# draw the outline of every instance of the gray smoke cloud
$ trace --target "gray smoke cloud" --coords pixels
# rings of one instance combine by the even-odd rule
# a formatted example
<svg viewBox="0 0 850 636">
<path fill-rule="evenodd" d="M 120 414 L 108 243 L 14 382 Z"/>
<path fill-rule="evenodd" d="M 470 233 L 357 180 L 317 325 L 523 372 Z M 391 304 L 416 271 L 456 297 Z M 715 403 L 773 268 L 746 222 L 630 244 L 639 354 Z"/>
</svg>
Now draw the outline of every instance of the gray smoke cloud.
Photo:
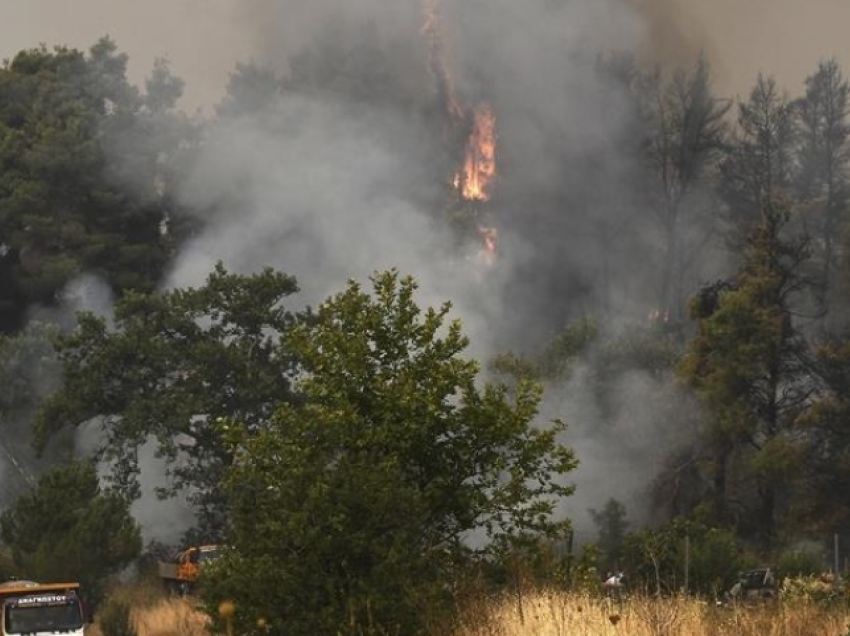
<svg viewBox="0 0 850 636">
<path fill-rule="evenodd" d="M 75 321 L 74 316 L 77 311 L 90 311 L 107 316 L 111 315 L 112 294 L 107 284 L 96 276 L 84 274 L 73 279 L 61 290 L 57 307 L 31 306 L 28 310 L 27 326 L 4 353 L 1 372 L 15 387 L 7 388 L 6 397 L 12 397 L 16 402 L 1 410 L 3 416 L 2 427 L 3 435 L 0 441 L 0 505 L 8 504 L 35 485 L 39 475 L 52 466 L 58 455 L 64 455 L 63 450 L 56 450 L 69 440 L 57 440 L 50 444 L 40 458 L 34 449 L 31 423 L 36 413 L 39 402 L 61 387 L 61 369 L 49 339 L 49 328 L 71 328 Z"/>
<path fill-rule="evenodd" d="M 368 43 L 385 54 L 389 93 L 351 97 L 359 77 L 342 93 L 288 85 L 270 105 L 256 113 L 210 120 L 202 148 L 178 190 L 181 203 L 201 214 L 206 228 L 180 252 L 165 287 L 199 285 L 217 260 L 242 273 L 271 265 L 297 277 L 304 291 L 292 303 L 315 304 L 343 287 L 349 277 L 362 282 L 371 272 L 392 267 L 415 276 L 422 286 L 421 304 L 434 305 L 450 299 L 473 342 L 471 354 L 480 359 L 511 349 L 534 351 L 572 319 L 605 308 L 614 323 L 647 315 L 657 263 L 657 237 L 633 221 L 642 211 L 629 196 L 630 161 L 620 147 L 630 132 L 627 100 L 596 73 L 597 54 L 614 49 L 640 50 L 662 30 L 676 49 L 688 11 L 668 23 L 644 3 L 607 0 L 579 3 L 548 0 L 444 0 L 440 7 L 446 62 L 462 104 L 491 103 L 498 120 L 500 177 L 491 203 L 485 205 L 486 223 L 500 228 L 500 255 L 492 268 L 478 259 L 479 243 L 473 239 L 459 251 L 440 216 L 446 204 L 444 183 L 461 159 L 443 137 L 436 82 L 429 72 L 427 39 L 421 34 L 423 8 L 419 1 L 343 0 L 153 0 L 143 3 L 78 0 L 62 25 L 52 15 L 61 15 L 59 0 L 32 0 L 10 9 L 21 33 L 38 32 L 37 40 L 86 46 L 107 32 L 130 54 L 130 75 L 139 82 L 155 56 L 167 56 L 188 85 L 184 108 L 209 107 L 220 99 L 235 62 L 252 59 L 285 78 L 297 71 L 300 58 Z M 582 465 L 574 477 L 580 489 L 566 509 L 574 515 L 611 497 L 632 498 L 637 484 L 650 477 L 659 452 L 672 438 L 655 400 L 644 398 L 664 392 L 657 380 L 636 372 L 618 381 L 616 403 L 603 409 L 591 392 L 589 374 L 579 369 L 570 385 L 549 387 L 544 416 L 563 416 L 574 425 L 564 441 L 576 448 Z M 163 538 L 184 514 L 147 496 L 137 507 L 149 538 Z M 157 485 L 158 460 L 148 456 L 142 472 L 148 493 Z M 3 42 L 14 49 L 33 45 L 14 37 Z"/>
<path fill-rule="evenodd" d="M 296 301 L 313 305 L 339 290 L 349 277 L 362 282 L 371 272 L 392 267 L 415 276 L 422 287 L 421 304 L 434 305 L 450 299 L 473 342 L 470 354 L 482 360 L 510 349 L 535 350 L 572 319 L 599 307 L 603 293 L 616 301 L 615 318 L 645 316 L 652 259 L 638 259 L 633 250 L 650 250 L 651 236 L 614 246 L 591 233 L 599 222 L 621 226 L 634 212 L 615 176 L 629 168 L 611 145 L 628 132 L 625 100 L 601 81 L 595 66 L 599 51 L 637 45 L 644 28 L 637 14 L 612 1 L 584 5 L 498 0 L 478 3 L 445 2 L 441 7 L 445 61 L 461 104 L 491 103 L 498 119 L 500 179 L 486 211 L 487 221 L 500 229 L 501 249 L 496 265 L 489 267 L 477 258 L 477 241 L 458 253 L 439 214 L 447 202 L 436 165 L 446 145 L 434 120 L 388 105 L 385 94 L 364 102 L 321 91 L 285 89 L 269 109 L 212 123 L 201 152 L 180 192 L 185 207 L 202 211 L 208 228 L 181 252 L 167 286 L 199 285 L 219 258 L 232 270 L 247 272 L 269 265 L 297 276 L 303 291 Z M 614 414 L 603 417 L 587 375 L 566 386 L 549 386 L 542 417 L 564 417 L 575 424 L 563 441 L 575 447 L 582 465 L 573 476 L 579 491 L 562 509 L 587 529 L 586 507 L 601 506 L 607 498 L 632 499 L 652 476 L 669 434 L 652 415 L 657 402 L 644 400 L 647 391 L 661 392 L 659 383 L 636 372 L 618 385 Z M 272 37 L 288 28 L 285 18 L 307 13 L 300 37 L 309 53 L 356 45 L 366 24 L 377 48 L 393 52 L 396 90 L 405 91 L 407 78 L 418 78 L 412 93 L 425 103 L 440 105 L 436 79 L 428 74 L 428 43 L 420 33 L 423 8 L 417 3 L 400 3 L 385 15 L 371 2 L 348 3 L 329 21 L 324 19 L 339 2 L 318 2 L 309 10 L 297 3 L 267 1 L 253 12 L 263 48 L 257 59 L 284 76 L 290 67 L 287 40 Z M 606 164 L 605 206 L 588 196 L 588 156 Z M 605 267 L 624 274 L 624 281 L 599 284 L 600 248 Z"/>
<path fill-rule="evenodd" d="M 225 51 L 249 51 L 252 59 L 283 77 L 295 77 L 312 58 L 321 74 L 323 56 L 363 46 L 382 52 L 388 82 L 365 96 L 357 73 L 341 91 L 311 84 L 289 84 L 265 109 L 209 120 L 202 146 L 179 189 L 180 203 L 201 215 L 205 229 L 180 251 L 165 287 L 200 285 L 218 259 L 233 271 L 250 272 L 270 265 L 298 277 L 303 291 L 293 303 L 316 304 L 354 279 L 363 282 L 374 271 L 395 267 L 420 282 L 422 306 L 451 301 L 473 343 L 469 354 L 483 361 L 506 349 L 532 350 L 544 344 L 570 320 L 598 308 L 604 297 L 616 299 L 616 316 L 642 314 L 652 259 L 635 269 L 635 251 L 651 248 L 651 236 L 615 245 L 594 234 L 597 224 L 618 226 L 633 212 L 616 177 L 629 168 L 615 146 L 629 132 L 625 99 L 601 81 L 595 67 L 599 51 L 637 47 L 646 28 L 639 14 L 614 0 L 578 3 L 445 0 L 440 6 L 445 62 L 462 105 L 490 103 L 498 119 L 499 173 L 492 202 L 483 206 L 484 224 L 500 228 L 500 253 L 493 266 L 479 259 L 480 243 L 473 235 L 459 250 L 441 215 L 447 204 L 446 182 L 463 157 L 441 133 L 446 119 L 430 68 L 428 42 L 422 33 L 423 5 L 410 2 L 258 0 L 249 4 L 210 3 L 208 13 L 198 12 L 196 22 L 227 14 L 232 21 L 230 37 L 220 40 Z M 574 475 L 581 493 L 570 510 L 601 504 L 596 497 L 629 496 L 631 479 L 598 479 L 600 465 L 625 477 L 637 462 L 610 462 L 621 450 L 637 457 L 647 449 L 629 446 L 628 441 L 604 448 L 592 440 L 604 424 L 585 384 L 549 388 L 544 414 L 581 421 L 563 441 L 577 447 L 583 467 Z M 191 519 L 181 501 L 158 502 L 153 495 L 163 466 L 148 448 L 142 450 L 142 484 L 145 495 L 133 508 L 148 538 L 171 542 Z M 174 72 L 181 74 L 181 45 L 172 51 L 156 50 L 174 60 Z M 118 30 L 110 30 L 134 60 L 132 35 L 124 42 Z M 85 448 L 97 427 L 81 430 L 80 448 Z M 600 268 L 611 269 L 611 284 L 599 285 Z M 589 159 L 603 166 L 588 183 Z M 172 10 L 184 15 L 195 4 L 188 2 Z M 129 157 L 134 148 L 111 148 Z M 212 68 L 220 58 L 211 55 L 205 62 Z M 623 400 L 631 398 L 630 386 L 623 386 Z M 200 36 L 187 34 L 188 41 L 205 42 Z M 129 10 L 144 26 L 145 15 Z M 195 72 L 187 74 L 190 95 Z M 246 57 L 236 54 L 229 67 Z"/>
</svg>

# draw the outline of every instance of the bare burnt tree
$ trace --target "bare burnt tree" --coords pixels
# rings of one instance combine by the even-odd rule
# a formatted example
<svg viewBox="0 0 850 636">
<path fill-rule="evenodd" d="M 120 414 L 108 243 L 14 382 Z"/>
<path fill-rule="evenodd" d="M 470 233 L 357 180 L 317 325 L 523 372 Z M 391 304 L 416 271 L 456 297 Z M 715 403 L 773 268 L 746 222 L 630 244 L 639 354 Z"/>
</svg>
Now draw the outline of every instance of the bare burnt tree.
<svg viewBox="0 0 850 636">
<path fill-rule="evenodd" d="M 850 110 L 850 85 L 844 76 L 836 60 L 832 59 L 820 63 L 817 71 L 806 79 L 806 95 L 795 103 L 799 122 L 799 170 L 797 183 L 799 195 L 809 213 L 805 219 L 813 238 L 814 262 L 818 270 L 817 283 L 814 288 L 816 305 L 820 315 L 825 316 L 831 311 L 835 272 L 838 268 L 840 245 L 837 241 L 846 229 L 850 197 L 850 126 L 847 121 Z"/>
<path fill-rule="evenodd" d="M 763 209 L 775 198 L 787 193 L 790 188 L 792 179 L 794 128 L 794 109 L 788 99 L 778 88 L 773 78 L 759 75 L 748 101 L 738 105 L 737 129 L 726 154 L 720 165 L 721 176 L 720 193 L 725 203 L 728 225 L 727 241 L 734 251 L 744 247 L 748 236 L 759 226 Z"/>
<path fill-rule="evenodd" d="M 659 71 L 644 75 L 640 87 L 646 120 L 649 132 L 645 149 L 645 158 L 654 179 L 654 211 L 661 230 L 663 255 L 660 279 L 659 308 L 665 315 L 681 317 L 684 303 L 683 275 L 689 264 L 685 256 L 689 246 L 683 240 L 683 227 L 686 216 L 693 212 L 698 191 L 723 146 L 727 128 L 724 118 L 730 107 L 729 102 L 715 97 L 712 93 L 709 64 L 701 57 L 690 72 L 679 71 L 665 84 Z"/>
</svg>

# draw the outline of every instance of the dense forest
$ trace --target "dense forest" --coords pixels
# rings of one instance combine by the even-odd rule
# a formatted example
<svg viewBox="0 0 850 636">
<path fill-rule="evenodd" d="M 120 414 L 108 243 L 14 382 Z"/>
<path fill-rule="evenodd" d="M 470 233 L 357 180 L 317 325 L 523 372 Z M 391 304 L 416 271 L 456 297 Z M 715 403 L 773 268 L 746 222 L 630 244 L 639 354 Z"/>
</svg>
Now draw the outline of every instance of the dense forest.
<svg viewBox="0 0 850 636">
<path fill-rule="evenodd" d="M 143 541 L 127 507 L 145 497 L 146 460 L 168 475 L 156 493 L 191 510 L 181 541 L 226 541 L 235 548 L 210 583 L 208 599 L 241 598 L 246 613 L 276 606 L 291 619 L 287 634 L 333 630 L 343 616 L 378 616 L 389 625 L 409 625 L 412 605 L 440 606 L 472 560 L 498 581 L 516 553 L 537 564 L 541 542 L 557 551 L 593 540 L 601 567 L 628 564 L 637 578 L 652 547 L 686 534 L 693 540 L 694 589 L 712 590 L 746 558 L 775 560 L 806 542 L 819 554 L 850 526 L 850 81 L 834 59 L 813 67 L 800 94 L 790 94 L 765 72 L 746 96 L 717 95 L 708 58 L 685 60 L 681 68 L 650 68 L 623 52 L 596 52 L 582 61 L 581 75 L 547 80 L 548 103 L 522 104 L 515 89 L 485 71 L 461 85 L 446 59 L 440 27 L 433 15 L 414 43 L 380 33 L 373 24 L 335 25 L 289 60 L 285 75 L 252 62 L 237 65 L 212 116 L 189 116 L 177 107 L 185 84 L 159 59 L 141 88 L 127 81 L 127 58 L 109 38 L 84 51 L 61 47 L 23 50 L 0 67 L 0 497 L 0 535 L 15 566 L 52 577 L 44 546 L 66 543 L 76 565 L 98 563 L 93 580 L 138 556 Z M 113 527 L 112 544 L 70 547 Z M 49 512 L 74 518 L 66 526 L 43 523 Z M 93 506 L 82 518 L 74 497 Z M 573 124 L 592 110 L 587 127 Z"/>
</svg>

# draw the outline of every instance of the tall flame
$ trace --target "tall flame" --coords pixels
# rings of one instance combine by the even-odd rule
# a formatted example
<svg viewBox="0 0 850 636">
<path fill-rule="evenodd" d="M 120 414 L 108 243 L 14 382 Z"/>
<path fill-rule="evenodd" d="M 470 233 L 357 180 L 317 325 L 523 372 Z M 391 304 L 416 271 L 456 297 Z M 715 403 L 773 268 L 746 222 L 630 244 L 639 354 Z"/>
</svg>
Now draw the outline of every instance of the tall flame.
<svg viewBox="0 0 850 636">
<path fill-rule="evenodd" d="M 462 195 L 464 199 L 476 201 L 487 201 L 490 197 L 489 188 L 496 175 L 496 118 L 491 108 L 486 104 L 481 104 L 474 111 L 473 128 L 466 145 L 465 159 L 460 184 L 462 188 Z"/>
<path fill-rule="evenodd" d="M 423 0 L 425 19 L 421 32 L 429 38 L 430 50 L 430 70 L 436 81 L 439 93 L 450 121 L 450 125 L 459 128 L 467 125 L 471 114 L 471 132 L 465 143 L 463 167 L 454 174 L 452 185 L 463 200 L 474 202 L 485 202 L 491 198 L 490 188 L 496 176 L 496 117 L 491 107 L 486 103 L 469 110 L 461 105 L 456 96 L 452 79 L 444 60 L 444 48 L 440 26 L 438 0 Z M 478 230 L 481 246 L 478 255 L 479 260 L 487 265 L 494 265 L 497 256 L 499 239 L 498 230 L 494 227 L 479 226 Z"/>
</svg>

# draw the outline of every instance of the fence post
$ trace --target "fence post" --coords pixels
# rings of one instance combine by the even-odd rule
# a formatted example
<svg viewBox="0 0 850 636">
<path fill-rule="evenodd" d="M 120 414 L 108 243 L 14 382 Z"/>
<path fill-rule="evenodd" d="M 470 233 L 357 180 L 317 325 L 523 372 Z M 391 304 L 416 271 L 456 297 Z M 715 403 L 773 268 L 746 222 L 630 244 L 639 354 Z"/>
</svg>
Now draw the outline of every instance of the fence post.
<svg viewBox="0 0 850 636">
<path fill-rule="evenodd" d="M 839 533 L 834 533 L 834 580 L 836 587 L 840 582 L 841 575 L 840 570 L 840 562 L 839 539 Z"/>
</svg>

